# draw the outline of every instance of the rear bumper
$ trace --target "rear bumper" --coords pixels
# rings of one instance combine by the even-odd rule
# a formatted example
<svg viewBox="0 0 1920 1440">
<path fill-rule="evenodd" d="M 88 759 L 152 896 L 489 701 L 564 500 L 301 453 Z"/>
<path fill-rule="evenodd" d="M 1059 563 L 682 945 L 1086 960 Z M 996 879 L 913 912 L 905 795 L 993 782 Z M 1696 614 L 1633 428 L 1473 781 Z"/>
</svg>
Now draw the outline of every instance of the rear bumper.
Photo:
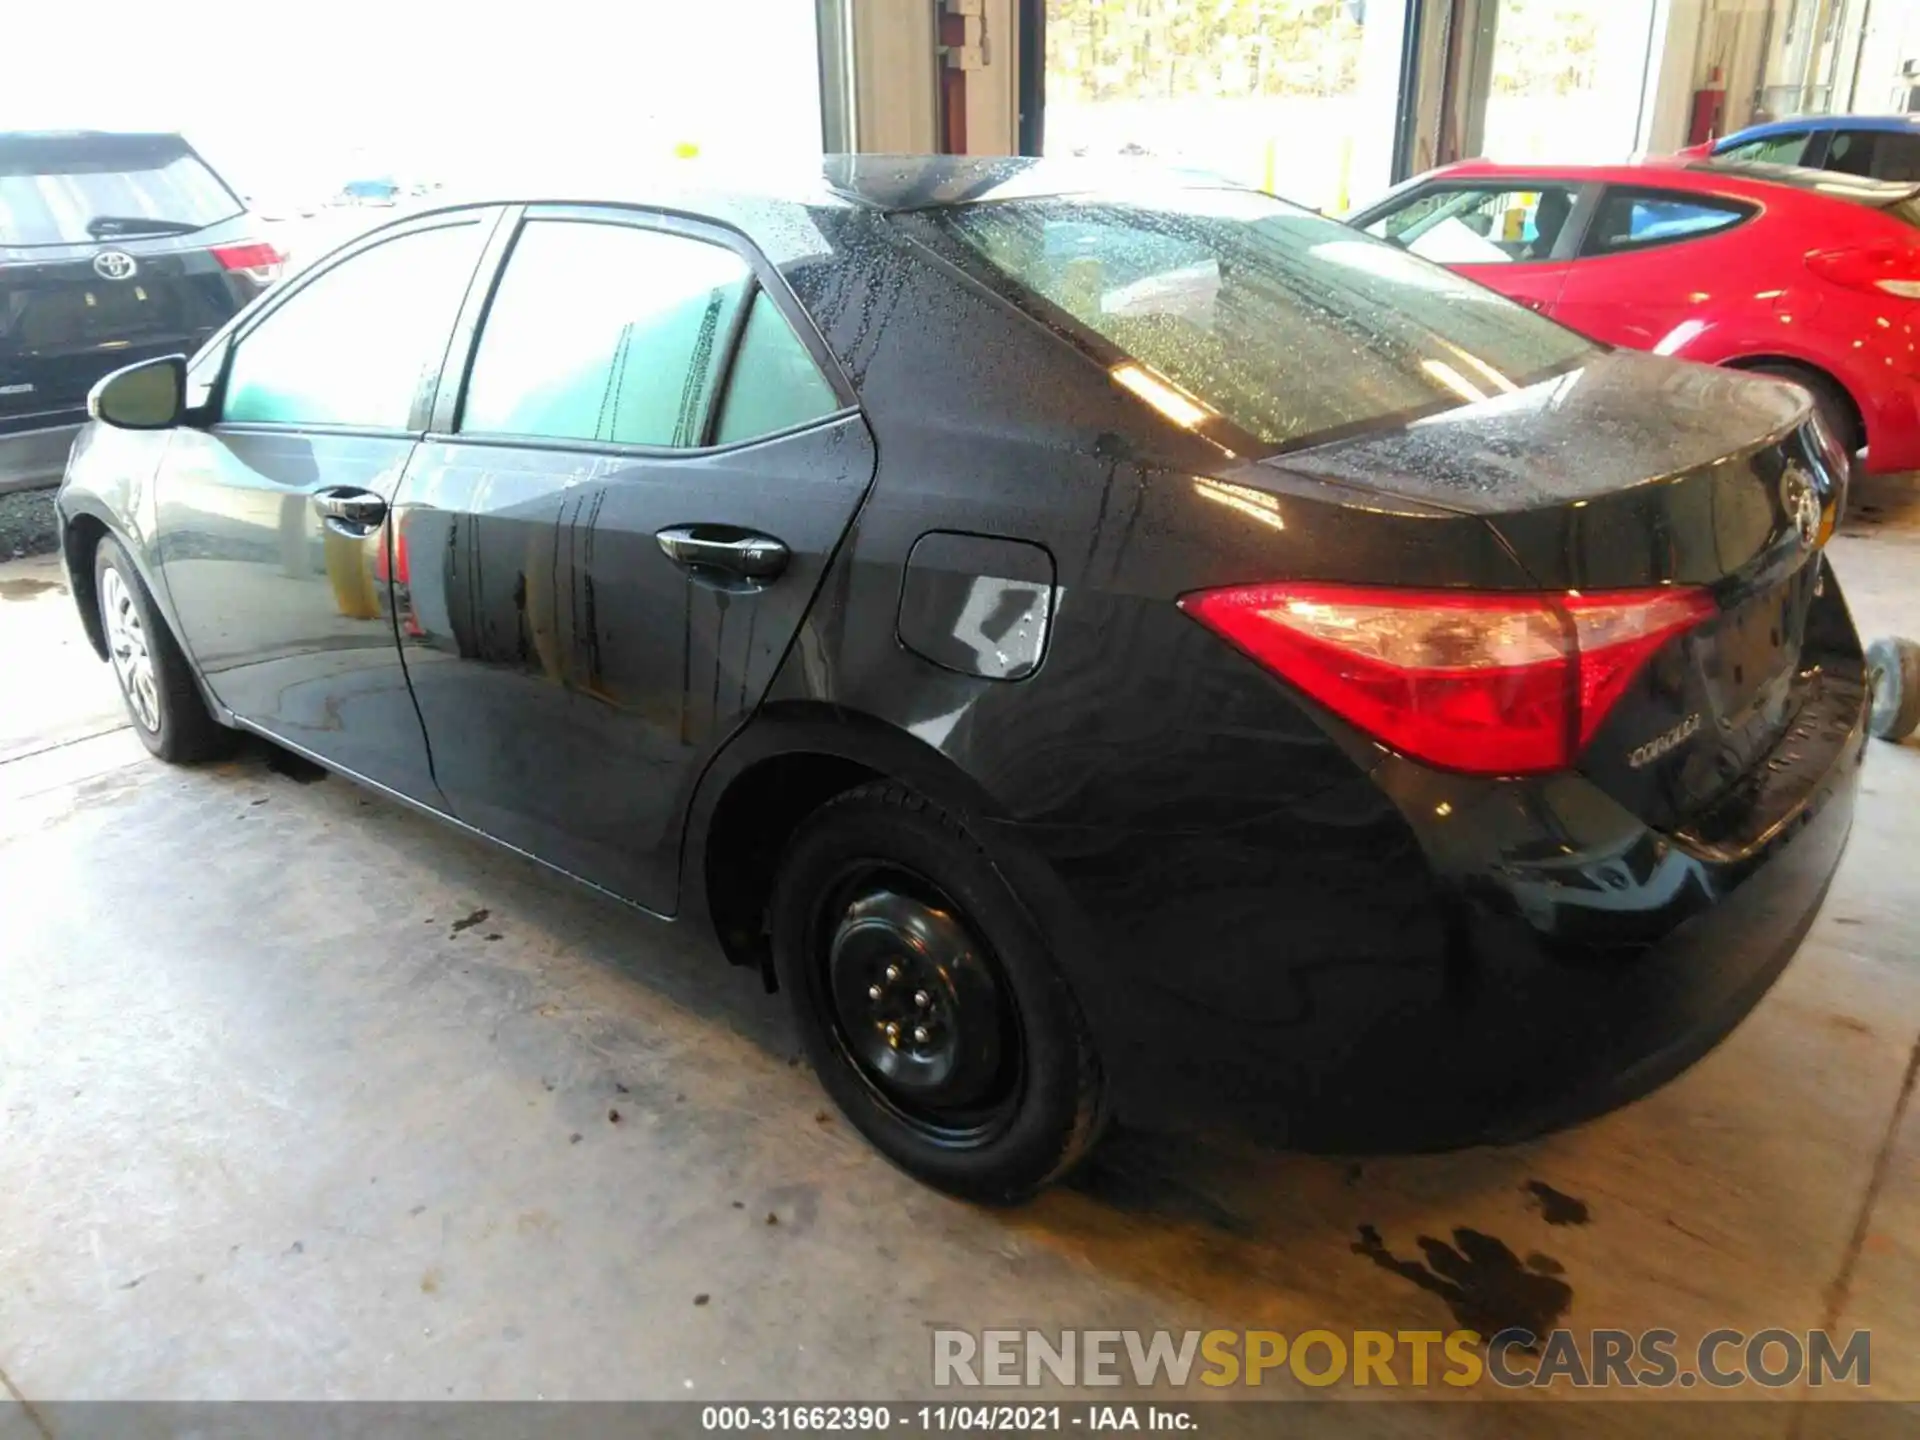
<svg viewBox="0 0 1920 1440">
<path fill-rule="evenodd" d="M 1319 797 L 1307 811 L 1203 837 L 1142 839 L 1133 863 L 1102 846 L 1097 881 L 1059 836 L 1021 836 L 1046 847 L 1091 943 L 1068 964 L 1102 1050 L 1121 1117 L 1154 1128 L 1214 1122 L 1300 1148 L 1339 1152 L 1439 1149 L 1522 1137 L 1598 1114 L 1664 1083 L 1723 1040 L 1780 976 L 1817 914 L 1850 832 L 1866 733 L 1865 684 L 1843 677 L 1828 696 L 1833 715 L 1819 764 L 1790 810 L 1764 813 L 1745 844 L 1671 837 L 1647 827 L 1577 775 L 1536 782 L 1472 782 L 1392 759 Z"/>
<path fill-rule="evenodd" d="M 78 423 L 0 435 L 0 494 L 23 490 L 51 487 L 60 481 L 73 440 L 82 427 Z"/>
</svg>

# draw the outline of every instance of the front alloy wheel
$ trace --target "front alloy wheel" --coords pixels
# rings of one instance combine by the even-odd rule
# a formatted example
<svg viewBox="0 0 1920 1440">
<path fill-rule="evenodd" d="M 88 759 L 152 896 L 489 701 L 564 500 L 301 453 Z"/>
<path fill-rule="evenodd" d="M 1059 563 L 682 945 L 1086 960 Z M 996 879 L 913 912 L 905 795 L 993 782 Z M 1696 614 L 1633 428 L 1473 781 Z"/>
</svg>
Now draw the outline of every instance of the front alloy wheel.
<svg viewBox="0 0 1920 1440">
<path fill-rule="evenodd" d="M 230 751 L 234 735 L 212 718 L 189 664 L 159 611 L 120 539 L 109 534 L 99 539 L 93 558 L 93 576 L 102 640 L 136 735 L 151 753 L 168 762 L 179 763 L 216 758 Z"/>
<path fill-rule="evenodd" d="M 133 595 L 117 568 L 105 567 L 101 573 L 100 604 L 110 660 L 132 718 L 149 734 L 158 734 L 161 723 L 160 705 L 152 658 L 140 612 Z"/>
</svg>

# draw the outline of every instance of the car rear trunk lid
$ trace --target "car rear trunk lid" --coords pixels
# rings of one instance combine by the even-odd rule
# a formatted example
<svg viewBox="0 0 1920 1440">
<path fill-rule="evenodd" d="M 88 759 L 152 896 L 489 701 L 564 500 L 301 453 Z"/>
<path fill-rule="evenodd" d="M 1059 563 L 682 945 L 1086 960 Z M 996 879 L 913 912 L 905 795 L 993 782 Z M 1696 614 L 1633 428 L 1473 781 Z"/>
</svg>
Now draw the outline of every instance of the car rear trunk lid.
<svg viewBox="0 0 1920 1440">
<path fill-rule="evenodd" d="M 1815 606 L 1840 604 L 1818 550 L 1843 505 L 1845 481 L 1808 421 L 1808 401 L 1795 389 L 1740 373 L 1614 353 L 1566 376 L 1398 429 L 1270 461 L 1292 471 L 1481 515 L 1536 586 L 1553 592 L 1657 591 L 1671 587 L 1701 588 L 1715 601 L 1715 615 L 1665 644 L 1639 673 L 1580 756 L 1580 770 L 1629 809 L 1662 829 L 1682 829 L 1708 815 L 1734 788 L 1776 759 L 1821 679 L 1823 666 L 1858 664 L 1849 624 L 1815 617 Z"/>
</svg>

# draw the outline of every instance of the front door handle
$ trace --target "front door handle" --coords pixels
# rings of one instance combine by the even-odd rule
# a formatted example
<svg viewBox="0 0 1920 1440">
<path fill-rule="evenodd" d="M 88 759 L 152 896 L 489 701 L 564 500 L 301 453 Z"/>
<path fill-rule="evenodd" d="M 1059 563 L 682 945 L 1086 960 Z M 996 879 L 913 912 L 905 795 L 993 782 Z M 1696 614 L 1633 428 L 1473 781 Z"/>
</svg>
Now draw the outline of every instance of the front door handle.
<svg viewBox="0 0 1920 1440">
<path fill-rule="evenodd" d="M 377 494 L 360 489 L 343 487 L 316 492 L 312 498 L 313 507 L 323 519 L 370 531 L 382 523 L 388 512 L 387 502 Z"/>
<path fill-rule="evenodd" d="M 676 563 L 691 569 L 716 571 L 750 580 L 771 580 L 783 572 L 791 556 L 786 545 L 774 537 L 726 526 L 697 524 L 670 527 L 657 532 L 656 538 L 663 552 Z"/>
</svg>

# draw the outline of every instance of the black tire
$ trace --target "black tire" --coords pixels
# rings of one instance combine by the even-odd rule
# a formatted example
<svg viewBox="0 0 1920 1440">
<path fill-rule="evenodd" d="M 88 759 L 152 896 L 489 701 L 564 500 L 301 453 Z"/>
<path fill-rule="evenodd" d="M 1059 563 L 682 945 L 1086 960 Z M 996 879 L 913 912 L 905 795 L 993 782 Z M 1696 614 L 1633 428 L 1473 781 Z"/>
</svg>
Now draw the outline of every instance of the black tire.
<svg viewBox="0 0 1920 1440">
<path fill-rule="evenodd" d="M 878 781 L 838 796 L 803 822 L 784 855 L 769 915 L 778 982 L 789 996 L 811 1066 L 842 1112 L 883 1155 L 922 1182 L 964 1198 L 991 1203 L 1016 1203 L 1063 1175 L 1091 1149 L 1105 1123 L 1102 1075 L 1085 1021 L 1032 921 L 981 848 L 952 816 L 904 786 Z M 912 1028 L 905 1041 L 885 1033 L 889 1020 Z"/>
<path fill-rule="evenodd" d="M 1790 364 L 1765 364 L 1752 367 L 1752 372 L 1795 383 L 1809 391 L 1822 421 L 1829 433 L 1840 440 L 1850 456 L 1857 455 L 1865 442 L 1852 401 L 1838 385 L 1821 374 Z"/>
<path fill-rule="evenodd" d="M 232 750 L 235 734 L 218 723 L 209 712 L 186 660 L 121 542 L 107 535 L 97 545 L 94 568 L 95 594 L 112 665 L 133 730 L 153 755 L 171 763 L 189 763 L 217 758 Z M 140 684 L 122 646 L 130 637 L 134 646 L 142 646 L 150 671 L 150 685 Z M 123 605 L 129 614 L 115 615 Z"/>
<path fill-rule="evenodd" d="M 1869 723 L 1870 732 L 1878 738 L 1898 743 L 1920 727 L 1920 644 L 1900 638 L 1882 638 L 1871 643 L 1865 652 L 1869 668 L 1876 674 Z"/>
</svg>

